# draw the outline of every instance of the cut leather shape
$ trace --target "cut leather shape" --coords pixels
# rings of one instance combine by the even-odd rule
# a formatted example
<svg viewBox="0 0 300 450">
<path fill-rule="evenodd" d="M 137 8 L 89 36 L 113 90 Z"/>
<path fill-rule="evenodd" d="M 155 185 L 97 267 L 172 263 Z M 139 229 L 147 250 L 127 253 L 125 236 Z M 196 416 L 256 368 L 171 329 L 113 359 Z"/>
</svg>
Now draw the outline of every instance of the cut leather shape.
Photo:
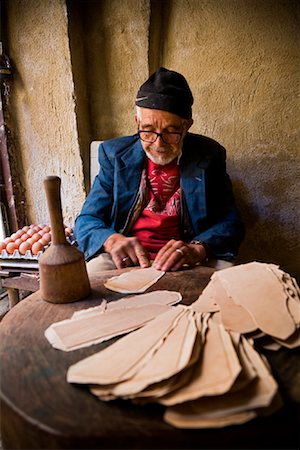
<svg viewBox="0 0 300 450">
<path fill-rule="evenodd" d="M 223 327 L 218 325 L 212 321 L 210 321 L 203 350 L 200 358 L 198 362 L 194 367 L 194 372 L 191 379 L 188 384 L 177 391 L 159 399 L 159 403 L 166 405 L 172 405 L 192 400 L 204 396 L 217 395 L 228 391 L 235 381 L 241 370 L 241 366 L 229 334 Z"/>
<path fill-rule="evenodd" d="M 65 351 L 69 351 L 90 345 L 102 342 L 114 337 L 127 333 L 138 328 L 154 318 L 159 314 L 166 311 L 168 305 L 172 305 L 180 302 L 182 298 L 181 294 L 175 291 L 156 291 L 108 302 L 104 299 L 99 306 L 75 312 L 71 318 L 52 324 L 45 332 L 46 337 L 53 347 Z M 151 307 L 151 305 L 157 305 L 162 307 Z M 122 313 L 125 308 L 127 310 Z"/>
<path fill-rule="evenodd" d="M 247 268 L 242 265 L 219 271 L 214 274 L 221 282 L 227 293 L 233 300 L 236 304 L 241 305 L 247 310 L 252 317 L 258 328 L 267 334 L 283 340 L 287 339 L 296 329 L 295 324 L 287 310 L 287 302 L 282 285 L 267 269 L 267 264 L 253 262 L 246 264 Z"/>
<path fill-rule="evenodd" d="M 160 315 L 147 324 L 147 333 L 141 328 L 123 337 L 105 349 L 91 356 L 80 361 L 69 368 L 67 375 L 67 381 L 73 383 L 96 384 L 112 384 L 129 379 L 152 357 L 154 353 L 160 346 L 162 341 L 166 336 L 176 325 L 178 319 L 184 312 L 186 307 L 179 305 L 176 307 L 167 307 L 170 309 L 165 313 Z"/>
<path fill-rule="evenodd" d="M 113 277 L 107 280 L 103 285 L 108 289 L 116 292 L 125 293 L 143 293 L 147 289 L 158 281 L 165 273 L 152 267 L 147 268 L 142 268 L 134 269 L 128 272 L 126 272 L 118 276 Z"/>
</svg>

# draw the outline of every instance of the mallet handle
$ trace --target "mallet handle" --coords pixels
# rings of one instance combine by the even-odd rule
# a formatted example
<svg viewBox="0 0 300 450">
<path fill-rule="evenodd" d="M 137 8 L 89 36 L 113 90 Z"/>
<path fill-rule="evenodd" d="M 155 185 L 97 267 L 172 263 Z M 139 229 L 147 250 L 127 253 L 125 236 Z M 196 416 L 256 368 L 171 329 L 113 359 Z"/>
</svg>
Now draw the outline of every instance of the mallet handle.
<svg viewBox="0 0 300 450">
<path fill-rule="evenodd" d="M 47 176 L 44 181 L 44 187 L 46 194 L 48 208 L 50 216 L 51 230 L 51 236 L 52 244 L 66 244 L 66 239 L 64 229 L 63 219 L 62 212 L 60 191 L 61 183 L 61 179 L 57 176 Z"/>
</svg>

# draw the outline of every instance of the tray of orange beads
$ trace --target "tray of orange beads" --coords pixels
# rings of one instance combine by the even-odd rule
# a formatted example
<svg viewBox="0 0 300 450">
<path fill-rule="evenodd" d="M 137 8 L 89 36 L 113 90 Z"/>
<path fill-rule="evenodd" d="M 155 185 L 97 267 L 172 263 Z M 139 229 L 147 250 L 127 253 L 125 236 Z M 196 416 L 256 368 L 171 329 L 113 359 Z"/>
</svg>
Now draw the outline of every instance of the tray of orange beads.
<svg viewBox="0 0 300 450">
<path fill-rule="evenodd" d="M 0 244 L 0 266 L 23 265 L 20 263 L 32 263 L 33 266 L 38 267 L 38 260 L 40 256 L 51 244 L 51 226 L 44 224 L 30 224 L 32 225 L 25 226 L 14 233 L 10 236 L 5 238 Z M 71 244 L 74 244 L 75 240 L 73 236 L 73 232 L 72 228 L 65 225 L 64 228 L 67 241 Z"/>
</svg>

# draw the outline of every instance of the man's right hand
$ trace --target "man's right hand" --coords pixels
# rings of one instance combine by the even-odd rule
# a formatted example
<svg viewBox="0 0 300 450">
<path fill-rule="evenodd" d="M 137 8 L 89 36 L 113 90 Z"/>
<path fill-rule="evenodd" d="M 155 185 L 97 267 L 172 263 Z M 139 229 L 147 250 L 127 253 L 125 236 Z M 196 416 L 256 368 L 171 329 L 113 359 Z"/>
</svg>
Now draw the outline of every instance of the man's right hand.
<svg viewBox="0 0 300 450">
<path fill-rule="evenodd" d="M 143 247 L 140 242 L 136 237 L 126 237 L 121 234 L 116 233 L 110 236 L 105 242 L 103 246 L 104 250 L 111 255 L 113 261 L 117 268 L 119 269 L 130 266 L 139 265 L 143 268 L 150 267 L 150 262 L 147 251 Z"/>
</svg>

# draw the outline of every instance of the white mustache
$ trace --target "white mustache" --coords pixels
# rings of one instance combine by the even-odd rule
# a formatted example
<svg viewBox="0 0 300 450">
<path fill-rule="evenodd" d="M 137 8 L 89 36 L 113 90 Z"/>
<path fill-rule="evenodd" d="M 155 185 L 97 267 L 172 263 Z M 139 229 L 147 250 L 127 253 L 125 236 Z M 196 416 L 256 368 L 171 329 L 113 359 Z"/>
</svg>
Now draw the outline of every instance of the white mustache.
<svg viewBox="0 0 300 450">
<path fill-rule="evenodd" d="M 169 151 L 169 148 L 167 147 L 151 147 L 153 146 L 149 147 L 149 150 L 154 151 L 161 153 L 165 153 Z"/>
</svg>

